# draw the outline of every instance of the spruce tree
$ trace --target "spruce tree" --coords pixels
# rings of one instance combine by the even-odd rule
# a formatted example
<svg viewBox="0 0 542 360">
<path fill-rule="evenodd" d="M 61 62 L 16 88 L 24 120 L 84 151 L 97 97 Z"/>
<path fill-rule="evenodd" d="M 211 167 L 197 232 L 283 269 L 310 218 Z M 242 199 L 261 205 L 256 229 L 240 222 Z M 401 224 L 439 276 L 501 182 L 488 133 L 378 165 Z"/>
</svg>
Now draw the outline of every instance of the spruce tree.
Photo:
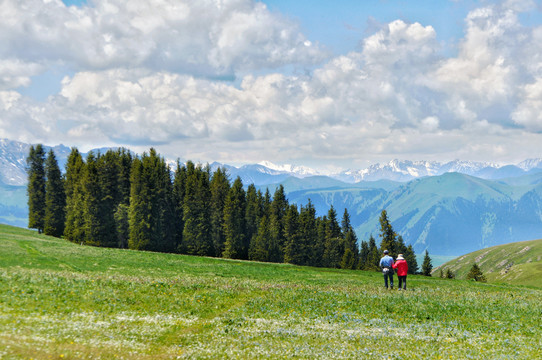
<svg viewBox="0 0 542 360">
<path fill-rule="evenodd" d="M 248 250 L 249 245 L 245 237 L 245 224 L 246 202 L 246 196 L 241 179 L 237 177 L 230 190 L 226 199 L 224 211 L 224 222 L 225 242 L 224 257 L 236 259 L 248 259 Z"/>
<path fill-rule="evenodd" d="M 408 248 L 407 247 L 401 235 L 398 235 L 397 238 L 396 247 L 397 245 L 397 254 L 402 254 L 404 255 L 407 251 Z"/>
<path fill-rule="evenodd" d="M 212 243 L 211 230 L 211 210 L 210 171 L 208 167 L 204 169 L 201 165 L 195 166 L 190 160 L 187 165 L 185 188 L 185 193 L 183 205 L 183 218 L 184 226 L 182 240 L 182 248 L 187 254 L 205 256 L 210 256 L 214 255 L 214 247 Z"/>
<path fill-rule="evenodd" d="M 65 212 L 66 200 L 63 181 L 56 157 L 52 149 L 51 149 L 48 154 L 45 165 L 46 179 L 45 206 L 44 234 L 59 237 L 63 236 L 65 223 Z"/>
<path fill-rule="evenodd" d="M 316 215 L 316 211 L 310 199 L 309 199 L 306 206 L 301 206 L 299 218 L 300 234 L 300 260 L 302 265 L 311 265 L 316 266 L 321 257 L 317 259 L 314 258 L 315 254 L 315 247 L 317 246 L 318 238 L 318 229 Z"/>
<path fill-rule="evenodd" d="M 386 210 L 382 210 L 381 215 L 379 220 L 381 233 L 380 235 L 381 239 L 380 252 L 381 254 L 384 250 L 388 250 L 390 256 L 394 257 L 398 254 L 397 250 L 397 236 L 394 231 L 392 226 L 387 216 Z"/>
<path fill-rule="evenodd" d="M 310 264 L 313 266 L 322 267 L 327 266 L 324 259 L 324 255 L 326 247 L 325 243 L 326 241 L 327 216 L 323 216 L 316 219 L 317 233 L 316 242 L 315 242 L 311 252 L 311 260 Z"/>
<path fill-rule="evenodd" d="M 152 165 L 151 172 L 152 186 L 154 189 L 154 195 L 152 205 L 154 219 L 153 223 L 156 247 L 157 251 L 164 252 L 176 252 L 175 225 L 175 209 L 173 195 L 173 190 L 170 167 L 166 164 L 165 159 L 157 154 L 151 149 L 149 159 Z M 198 254 L 206 256 L 212 255 L 209 232 L 207 235 L 205 249 Z M 208 174 L 204 180 L 205 192 L 207 203 L 210 196 L 208 178 Z M 206 212 L 207 220 L 210 218 Z"/>
<path fill-rule="evenodd" d="M 117 226 L 114 213 L 118 210 L 118 206 L 122 200 L 121 189 L 119 185 L 121 179 L 120 174 L 120 152 L 109 150 L 103 155 L 99 155 L 96 161 L 97 173 L 97 181 L 100 194 L 98 208 L 98 217 L 102 233 L 101 234 L 100 246 L 109 247 L 119 247 L 119 239 L 117 233 Z"/>
<path fill-rule="evenodd" d="M 211 233 L 215 256 L 221 257 L 223 253 L 225 241 L 224 224 L 224 212 L 225 202 L 230 189 L 230 184 L 225 168 L 217 168 L 213 174 L 210 184 L 211 196 Z"/>
<path fill-rule="evenodd" d="M 81 154 L 77 148 L 72 148 L 67 160 L 65 178 L 66 210 L 66 222 L 64 232 L 64 237 L 72 242 L 83 243 L 85 239 L 84 230 L 85 219 L 84 214 L 84 194 L 82 180 L 86 165 Z"/>
<path fill-rule="evenodd" d="M 121 148 L 116 151 L 116 155 L 118 163 L 117 167 L 118 179 L 118 188 L 117 195 L 118 197 L 115 202 L 117 204 L 123 204 L 127 206 L 129 205 L 130 198 L 131 184 L 130 182 L 131 170 L 133 159 L 132 155 L 128 149 Z"/>
<path fill-rule="evenodd" d="M 361 249 L 360 251 L 358 264 L 357 268 L 361 270 L 365 270 L 366 268 L 369 256 L 369 246 L 367 242 L 362 240 L 361 245 Z"/>
<path fill-rule="evenodd" d="M 131 191 L 129 211 L 129 226 L 130 232 L 128 244 L 130 249 L 139 250 L 154 250 L 151 241 L 151 220 L 149 215 L 150 211 L 150 198 L 149 189 L 146 182 L 147 173 L 145 175 L 143 164 L 140 158 L 136 157 L 133 161 L 131 175 Z"/>
<path fill-rule="evenodd" d="M 343 259 L 341 261 L 341 268 L 346 269 L 354 269 L 357 267 L 357 263 L 359 256 L 359 252 L 357 242 L 357 237 L 353 229 L 350 229 L 346 234 L 344 242 L 345 244 L 343 255 Z"/>
<path fill-rule="evenodd" d="M 129 205 L 122 203 L 118 204 L 114 214 L 115 223 L 116 227 L 117 247 L 123 249 L 127 249 L 129 244 L 130 231 L 129 224 Z"/>
<path fill-rule="evenodd" d="M 325 245 L 323 258 L 324 266 L 332 268 L 340 268 L 340 262 L 344 253 L 344 248 L 342 245 L 343 241 L 342 239 L 341 230 L 337 220 L 335 209 L 331 206 L 328 212 L 327 217 L 326 227 L 325 234 Z"/>
<path fill-rule="evenodd" d="M 467 280 L 472 280 L 482 282 L 486 282 L 487 280 L 485 276 L 478 265 L 474 263 L 466 277 Z"/>
<path fill-rule="evenodd" d="M 365 270 L 380 270 L 379 264 L 381 256 L 381 254 L 376 244 L 376 240 L 371 233 L 369 240 L 369 254 L 367 263 L 365 266 Z"/>
<path fill-rule="evenodd" d="M 103 216 L 102 199 L 103 195 L 99 171 L 98 159 L 93 152 L 89 152 L 86 161 L 86 166 L 82 175 L 83 205 L 84 227 L 84 236 L 83 243 L 94 246 L 107 246 L 111 235 L 110 229 L 106 227 Z"/>
<path fill-rule="evenodd" d="M 42 145 L 38 143 L 37 147 L 31 146 L 29 151 L 29 155 L 27 158 L 27 163 L 28 185 L 27 189 L 29 214 L 28 215 L 28 227 L 30 228 L 37 229 L 39 233 L 43 232 L 45 224 L 46 196 L 46 185 L 45 162 L 45 153 Z"/>
<path fill-rule="evenodd" d="M 173 192 L 171 181 L 170 170 L 164 159 L 157 154 L 155 149 L 151 148 L 149 154 L 144 153 L 141 159 L 136 158 L 133 162 L 131 178 L 131 193 L 129 217 L 130 231 L 129 247 L 133 249 L 166 252 L 175 252 L 174 225 L 174 215 Z"/>
<path fill-rule="evenodd" d="M 271 235 L 269 225 L 269 219 L 265 214 L 261 219 L 258 229 L 249 246 L 249 259 L 255 261 L 260 261 L 264 262 L 269 261 L 269 242 Z"/>
<path fill-rule="evenodd" d="M 250 249 L 250 244 L 253 240 L 257 233 L 261 218 L 263 214 L 263 202 L 262 195 L 261 191 L 257 191 L 254 184 L 250 184 L 247 189 L 246 194 L 245 226 L 245 236 L 249 244 Z"/>
<path fill-rule="evenodd" d="M 341 268 L 355 269 L 357 267 L 357 263 L 359 255 L 359 250 L 357 241 L 357 237 L 353 228 L 350 222 L 350 215 L 345 207 L 343 218 L 341 225 L 342 229 L 343 245 L 344 250 L 342 250 L 343 253 L 341 263 Z"/>
<path fill-rule="evenodd" d="M 431 272 L 433 267 L 431 259 L 429 256 L 428 252 L 426 249 L 424 259 L 422 265 L 422 275 L 427 276 L 431 276 Z"/>
<path fill-rule="evenodd" d="M 273 197 L 271 204 L 270 225 L 271 236 L 269 254 L 271 262 L 283 262 L 285 242 L 284 229 L 284 224 L 283 220 L 289 205 L 286 198 L 283 185 L 279 185 L 275 191 Z"/>
<path fill-rule="evenodd" d="M 408 267 L 408 274 L 415 274 L 417 273 L 419 268 L 414 250 L 411 244 L 409 244 L 403 254 L 406 261 L 407 261 Z"/>
<path fill-rule="evenodd" d="M 176 169 L 174 176 L 173 189 L 174 222 L 175 240 L 176 251 L 184 253 L 182 237 L 184 228 L 184 205 L 186 188 L 187 166 L 181 165 L 178 159 Z"/>
<path fill-rule="evenodd" d="M 114 202 L 115 205 L 114 216 L 116 231 L 117 244 L 116 246 L 123 249 L 128 248 L 129 230 L 129 213 L 130 191 L 131 186 L 130 181 L 130 176 L 133 159 L 130 151 L 124 148 L 120 148 L 115 152 L 117 163 L 117 167 L 116 171 L 118 176 L 117 187 L 117 197 Z"/>
<path fill-rule="evenodd" d="M 285 238 L 284 257 L 284 262 L 294 264 L 301 265 L 303 262 L 304 249 L 301 240 L 299 217 L 299 213 L 296 205 L 294 204 L 289 206 L 284 219 L 284 234 Z"/>
</svg>

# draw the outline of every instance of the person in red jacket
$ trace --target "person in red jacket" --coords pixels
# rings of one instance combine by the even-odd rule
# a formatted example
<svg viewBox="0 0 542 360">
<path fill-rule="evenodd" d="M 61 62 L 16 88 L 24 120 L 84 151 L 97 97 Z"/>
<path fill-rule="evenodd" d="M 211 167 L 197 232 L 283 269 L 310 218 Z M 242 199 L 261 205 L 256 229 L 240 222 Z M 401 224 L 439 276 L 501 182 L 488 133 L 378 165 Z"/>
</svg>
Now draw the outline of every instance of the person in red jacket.
<svg viewBox="0 0 542 360">
<path fill-rule="evenodd" d="M 408 265 L 402 254 L 399 254 L 396 261 L 392 266 L 395 269 L 397 269 L 397 277 L 398 275 L 399 284 L 398 288 L 400 291 L 403 284 L 403 290 L 406 290 L 406 280 L 408 272 Z"/>
</svg>

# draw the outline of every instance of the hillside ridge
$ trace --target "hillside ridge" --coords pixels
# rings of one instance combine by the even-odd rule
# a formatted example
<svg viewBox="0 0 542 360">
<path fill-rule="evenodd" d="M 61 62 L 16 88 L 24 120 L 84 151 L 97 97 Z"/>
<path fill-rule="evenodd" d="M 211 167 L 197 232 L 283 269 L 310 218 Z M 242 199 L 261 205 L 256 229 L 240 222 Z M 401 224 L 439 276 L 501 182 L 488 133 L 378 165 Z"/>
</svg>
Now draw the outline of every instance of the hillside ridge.
<svg viewBox="0 0 542 360">
<path fill-rule="evenodd" d="M 441 270 L 445 273 L 448 268 L 459 278 L 464 279 L 468 273 L 473 264 L 476 263 L 490 282 L 504 283 L 535 286 L 542 287 L 542 239 L 505 244 L 483 249 L 463 255 L 440 266 L 434 269 L 433 276 L 438 276 Z"/>
</svg>

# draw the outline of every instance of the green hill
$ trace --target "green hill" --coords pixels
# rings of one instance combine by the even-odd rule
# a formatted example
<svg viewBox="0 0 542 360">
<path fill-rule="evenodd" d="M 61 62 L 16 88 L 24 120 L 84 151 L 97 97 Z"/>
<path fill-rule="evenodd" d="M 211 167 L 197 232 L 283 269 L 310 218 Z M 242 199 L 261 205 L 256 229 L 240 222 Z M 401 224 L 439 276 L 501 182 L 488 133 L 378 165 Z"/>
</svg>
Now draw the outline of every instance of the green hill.
<svg viewBox="0 0 542 360">
<path fill-rule="evenodd" d="M 492 247 L 473 252 L 457 258 L 444 264 L 440 267 L 436 269 L 434 273 L 441 269 L 445 272 L 448 268 L 452 270 L 458 278 L 465 278 L 473 264 L 477 263 L 489 282 L 509 283 L 510 284 L 535 286 L 542 287 L 542 240 L 529 241 L 506 244 Z"/>
<path fill-rule="evenodd" d="M 15 227 L 0 225 L 0 359 L 160 359 L 183 358 L 213 359 L 232 358 L 365 359 L 434 358 L 530 358 L 542 352 L 540 318 L 542 311 L 542 289 L 413 276 L 408 276 L 408 291 L 386 291 L 380 273 L 300 267 L 291 265 L 249 262 L 82 246 Z"/>
</svg>

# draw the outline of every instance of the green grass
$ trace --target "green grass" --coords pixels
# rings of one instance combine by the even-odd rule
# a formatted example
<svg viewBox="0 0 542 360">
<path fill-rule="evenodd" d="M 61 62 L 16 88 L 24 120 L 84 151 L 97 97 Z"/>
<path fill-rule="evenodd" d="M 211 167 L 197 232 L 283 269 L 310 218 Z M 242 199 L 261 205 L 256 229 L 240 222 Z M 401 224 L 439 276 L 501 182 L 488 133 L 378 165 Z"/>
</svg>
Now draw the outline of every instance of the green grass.
<svg viewBox="0 0 542 360">
<path fill-rule="evenodd" d="M 438 269 L 436 269 L 433 275 L 436 276 L 441 268 L 445 273 L 448 268 L 452 270 L 458 278 L 465 278 L 470 269 L 474 263 L 478 264 L 489 282 L 542 287 L 542 240 L 534 240 L 501 245 L 476 251 L 457 258 L 444 264 Z"/>
<path fill-rule="evenodd" d="M 22 229 L 0 225 L 0 359 L 123 359 L 220 358 L 377 359 L 468 359 L 532 359 L 542 354 L 542 289 L 408 276 L 409 291 L 385 291 L 381 275 L 377 273 L 323 269 L 131 251 L 80 246 Z"/>
</svg>

